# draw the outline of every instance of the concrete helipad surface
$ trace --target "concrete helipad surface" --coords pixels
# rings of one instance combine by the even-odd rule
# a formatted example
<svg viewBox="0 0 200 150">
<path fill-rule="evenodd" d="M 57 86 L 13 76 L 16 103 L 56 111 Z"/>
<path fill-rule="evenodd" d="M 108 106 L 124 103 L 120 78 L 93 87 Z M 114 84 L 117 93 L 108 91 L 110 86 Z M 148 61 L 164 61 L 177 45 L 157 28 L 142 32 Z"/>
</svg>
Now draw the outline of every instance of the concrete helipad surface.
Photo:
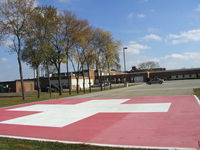
<svg viewBox="0 0 200 150">
<path fill-rule="evenodd" d="M 121 147 L 159 148 L 160 149 L 200 149 L 200 105 L 195 97 L 195 96 L 163 96 L 159 97 L 140 97 L 130 98 L 94 99 L 90 98 L 86 99 L 63 99 L 51 100 L 9 107 L 0 109 L 0 136 L 24 139 L 51 141 L 57 141 L 65 143 L 84 143 L 88 144 Z"/>
</svg>

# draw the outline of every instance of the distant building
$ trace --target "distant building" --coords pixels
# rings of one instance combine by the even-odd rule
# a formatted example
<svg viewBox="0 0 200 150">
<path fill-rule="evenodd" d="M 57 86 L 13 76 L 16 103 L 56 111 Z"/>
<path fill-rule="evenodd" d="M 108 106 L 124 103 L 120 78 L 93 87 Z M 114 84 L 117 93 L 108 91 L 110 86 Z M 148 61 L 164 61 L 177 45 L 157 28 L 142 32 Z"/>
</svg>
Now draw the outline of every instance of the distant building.
<svg viewBox="0 0 200 150">
<path fill-rule="evenodd" d="M 131 70 L 130 69 L 129 73 L 138 72 L 152 71 L 164 71 L 167 69 L 165 68 L 158 68 L 144 69 L 139 69 L 135 66 L 133 66 Z"/>
<path fill-rule="evenodd" d="M 111 78 L 111 82 L 114 83 L 123 83 L 125 79 L 128 82 L 132 83 L 135 82 L 145 82 L 155 77 L 161 78 L 165 80 L 175 80 L 192 79 L 196 79 L 200 78 L 200 68 L 182 69 L 171 70 L 167 70 L 164 68 L 157 68 L 150 70 L 137 70 L 134 68 L 135 69 L 127 73 L 116 75 L 112 75 Z M 106 76 L 106 80 L 110 79 L 108 78 L 110 77 Z"/>
<path fill-rule="evenodd" d="M 8 92 L 21 92 L 21 85 L 20 80 L 16 80 L 14 81 L 10 81 L 0 82 L 0 85 L 4 86 L 8 88 Z M 31 92 L 35 91 L 35 85 L 33 80 L 24 80 L 24 88 L 25 92 Z"/>
<path fill-rule="evenodd" d="M 164 68 L 156 68 L 149 70 L 140 70 L 135 67 L 133 67 L 131 71 L 125 73 L 123 72 L 114 71 L 102 70 L 90 70 L 91 85 L 96 84 L 102 82 L 110 82 L 115 84 L 120 83 L 124 83 L 125 81 L 130 83 L 145 82 L 151 79 L 156 77 L 161 78 L 165 80 L 173 80 L 194 79 L 200 79 L 200 68 L 182 69 L 171 70 L 167 70 Z M 61 73 L 61 85 L 64 89 L 68 89 L 70 85 L 73 91 L 74 90 L 78 87 L 83 90 L 83 81 L 85 77 L 85 88 L 88 89 L 89 87 L 89 81 L 88 72 L 86 69 L 84 72 L 84 77 L 82 73 L 79 73 L 79 77 L 77 76 L 78 72 L 70 72 L 68 77 L 66 73 Z M 17 81 L 0 82 L 0 85 L 4 86 L 9 88 L 9 92 L 21 92 L 21 85 L 19 80 L 15 80 Z M 36 80 L 34 79 L 27 79 L 29 80 L 24 80 L 24 84 L 25 92 L 30 92 L 35 91 L 36 87 Z M 42 90 L 46 90 L 49 85 L 48 84 L 48 78 L 46 77 L 40 77 L 40 81 Z M 58 85 L 57 74 L 53 74 L 51 78 L 51 84 L 57 86 L 58 88 Z M 77 77 L 79 81 L 77 86 L 77 79 Z M 69 81 L 68 79 L 69 76 Z"/>
<path fill-rule="evenodd" d="M 83 78 L 85 78 L 85 88 L 88 89 L 89 87 L 89 79 L 88 70 L 84 70 L 84 77 L 82 72 L 69 72 L 69 74 L 68 76 L 66 72 L 61 73 L 61 86 L 65 88 L 69 88 L 69 84 L 70 85 L 72 90 L 77 88 L 77 77 L 78 79 L 78 87 L 81 89 L 83 89 Z M 100 82 L 98 79 L 98 76 L 107 76 L 109 75 L 109 71 L 107 70 L 92 70 L 91 68 L 90 73 L 90 77 L 91 85 L 93 85 Z M 48 79 L 46 77 L 42 77 L 40 78 L 41 84 L 41 88 L 44 88 L 48 86 Z M 58 82 L 57 78 L 58 74 L 56 73 L 54 74 L 52 74 L 51 81 L 54 85 L 58 86 Z M 114 75 L 123 74 L 123 72 L 114 71 L 110 71 L 110 75 Z M 68 78 L 66 77 L 69 77 L 69 82 L 71 83 L 68 83 Z"/>
</svg>

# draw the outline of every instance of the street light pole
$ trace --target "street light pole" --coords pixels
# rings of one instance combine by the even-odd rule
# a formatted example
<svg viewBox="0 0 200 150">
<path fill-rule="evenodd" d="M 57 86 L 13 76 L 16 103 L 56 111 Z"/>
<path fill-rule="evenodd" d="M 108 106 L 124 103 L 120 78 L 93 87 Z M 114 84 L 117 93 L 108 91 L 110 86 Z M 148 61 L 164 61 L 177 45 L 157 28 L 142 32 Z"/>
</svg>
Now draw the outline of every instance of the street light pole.
<svg viewBox="0 0 200 150">
<path fill-rule="evenodd" d="M 129 48 L 125 47 L 124 46 L 123 50 L 124 64 L 124 85 L 126 88 L 126 74 L 125 76 L 126 69 L 126 65 L 125 54 L 125 50 Z"/>
<path fill-rule="evenodd" d="M 124 47 L 123 50 L 124 63 L 124 74 L 126 71 L 126 66 L 125 53 L 125 49 L 129 49 L 126 47 Z"/>
</svg>

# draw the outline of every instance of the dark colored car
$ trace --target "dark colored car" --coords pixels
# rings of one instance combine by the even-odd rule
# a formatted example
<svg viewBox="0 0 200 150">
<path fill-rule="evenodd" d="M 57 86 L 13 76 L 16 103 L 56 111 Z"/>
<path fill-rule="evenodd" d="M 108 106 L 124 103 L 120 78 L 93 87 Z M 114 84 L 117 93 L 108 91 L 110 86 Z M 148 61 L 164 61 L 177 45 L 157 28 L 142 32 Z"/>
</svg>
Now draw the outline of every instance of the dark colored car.
<svg viewBox="0 0 200 150">
<path fill-rule="evenodd" d="M 1 85 L 0 86 L 0 93 L 5 93 L 9 92 L 9 88 L 7 84 L 7 86 Z"/>
<path fill-rule="evenodd" d="M 161 84 L 165 81 L 162 79 L 158 78 L 154 78 L 152 79 L 146 83 L 150 85 L 151 84 Z"/>
<path fill-rule="evenodd" d="M 55 86 L 56 85 L 51 85 L 51 91 L 54 92 L 58 92 L 59 91 L 59 87 Z M 46 88 L 49 90 L 49 87 Z"/>
<path fill-rule="evenodd" d="M 97 84 L 94 84 L 90 86 L 94 88 L 96 87 L 99 87 L 101 85 Z"/>
<path fill-rule="evenodd" d="M 101 83 L 98 83 L 91 86 L 92 87 L 101 87 Z M 102 82 L 102 87 L 107 86 L 109 86 L 109 83 L 107 82 L 103 83 Z"/>
</svg>

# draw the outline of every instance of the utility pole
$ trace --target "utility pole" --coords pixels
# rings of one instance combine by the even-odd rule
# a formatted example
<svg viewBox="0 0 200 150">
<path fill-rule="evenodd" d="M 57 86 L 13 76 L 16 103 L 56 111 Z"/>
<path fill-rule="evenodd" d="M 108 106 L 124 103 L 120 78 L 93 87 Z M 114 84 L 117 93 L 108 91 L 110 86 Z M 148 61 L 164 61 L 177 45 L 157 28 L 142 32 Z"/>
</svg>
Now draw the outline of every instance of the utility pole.
<svg viewBox="0 0 200 150">
<path fill-rule="evenodd" d="M 125 57 L 126 59 L 125 54 L 125 50 L 129 48 L 125 47 L 124 46 L 123 50 L 124 64 L 124 86 L 126 86 L 126 74 L 125 76 L 126 68 L 126 61 Z"/>
</svg>

